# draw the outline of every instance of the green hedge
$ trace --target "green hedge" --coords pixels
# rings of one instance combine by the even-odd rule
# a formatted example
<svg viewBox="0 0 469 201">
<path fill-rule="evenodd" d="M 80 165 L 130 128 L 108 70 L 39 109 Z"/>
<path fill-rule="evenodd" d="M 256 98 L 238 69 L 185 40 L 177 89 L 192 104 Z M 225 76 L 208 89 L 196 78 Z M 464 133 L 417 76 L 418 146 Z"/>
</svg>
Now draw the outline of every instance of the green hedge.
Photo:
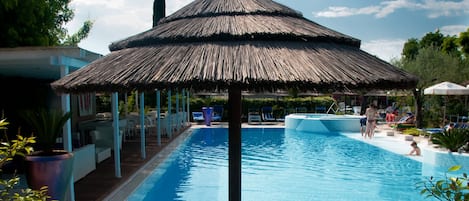
<svg viewBox="0 0 469 201">
<path fill-rule="evenodd" d="M 281 98 L 277 99 L 273 98 L 242 98 L 242 114 L 247 116 L 248 111 L 254 110 L 261 111 L 262 106 L 272 106 L 275 118 L 282 117 L 286 114 L 290 113 L 295 112 L 297 108 L 304 108 L 308 112 L 312 113 L 316 112 L 316 107 L 323 107 L 327 110 L 334 101 L 332 97 L 325 96 L 323 97 L 317 97 L 295 98 Z M 190 98 L 190 112 L 195 111 L 202 111 L 202 107 L 209 106 L 222 105 L 224 109 L 223 119 L 227 120 L 227 111 L 228 107 L 227 101 L 229 100 L 222 98 Z"/>
</svg>

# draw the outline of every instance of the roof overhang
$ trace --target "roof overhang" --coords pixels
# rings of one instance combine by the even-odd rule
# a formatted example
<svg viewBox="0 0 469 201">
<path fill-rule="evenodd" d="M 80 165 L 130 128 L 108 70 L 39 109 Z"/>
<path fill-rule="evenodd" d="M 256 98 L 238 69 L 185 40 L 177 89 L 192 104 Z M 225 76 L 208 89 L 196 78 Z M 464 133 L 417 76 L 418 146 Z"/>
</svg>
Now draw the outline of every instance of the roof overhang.
<svg viewBox="0 0 469 201">
<path fill-rule="evenodd" d="M 62 66 L 68 66 L 70 72 L 74 71 L 103 56 L 102 55 L 82 49 L 78 47 L 65 47 L 61 46 L 59 47 L 29 47 L 7 48 L 0 48 L 0 75 L 8 77 L 18 77 L 42 79 L 52 80 L 56 80 L 61 77 L 60 68 Z"/>
</svg>

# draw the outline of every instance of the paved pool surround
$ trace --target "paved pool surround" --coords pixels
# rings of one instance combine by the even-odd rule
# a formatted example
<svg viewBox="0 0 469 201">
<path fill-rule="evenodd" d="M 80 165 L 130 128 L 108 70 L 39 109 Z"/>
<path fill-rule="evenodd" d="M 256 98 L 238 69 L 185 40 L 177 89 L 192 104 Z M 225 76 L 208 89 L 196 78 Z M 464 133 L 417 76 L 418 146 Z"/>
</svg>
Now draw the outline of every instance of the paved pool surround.
<svg viewBox="0 0 469 201">
<path fill-rule="evenodd" d="M 322 133 L 335 132 L 360 132 L 360 118 L 363 118 L 363 116 L 353 115 L 338 115 L 332 114 L 310 113 L 296 113 L 285 116 L 285 128 L 299 131 L 308 132 L 318 132 Z"/>
</svg>

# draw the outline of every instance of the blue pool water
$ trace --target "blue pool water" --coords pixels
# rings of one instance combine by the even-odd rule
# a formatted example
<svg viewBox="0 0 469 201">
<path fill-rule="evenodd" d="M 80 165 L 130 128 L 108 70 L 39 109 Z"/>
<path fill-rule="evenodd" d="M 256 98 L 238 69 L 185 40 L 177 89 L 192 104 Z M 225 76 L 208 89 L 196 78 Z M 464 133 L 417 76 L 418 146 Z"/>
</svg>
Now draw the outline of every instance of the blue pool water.
<svg viewBox="0 0 469 201">
<path fill-rule="evenodd" d="M 303 132 L 279 128 L 247 128 L 242 130 L 242 200 L 247 201 L 322 201 L 327 200 L 342 201 L 358 201 L 371 200 L 375 201 L 418 200 L 430 200 L 419 194 L 420 190 L 415 185 L 423 180 L 421 163 L 408 158 L 344 136 L 337 133 L 319 134 Z M 188 140 L 151 174 L 128 199 L 133 201 L 148 200 L 164 201 L 168 200 L 203 201 L 219 201 L 228 200 L 228 165 L 227 128 L 202 128 L 195 130 Z"/>
</svg>

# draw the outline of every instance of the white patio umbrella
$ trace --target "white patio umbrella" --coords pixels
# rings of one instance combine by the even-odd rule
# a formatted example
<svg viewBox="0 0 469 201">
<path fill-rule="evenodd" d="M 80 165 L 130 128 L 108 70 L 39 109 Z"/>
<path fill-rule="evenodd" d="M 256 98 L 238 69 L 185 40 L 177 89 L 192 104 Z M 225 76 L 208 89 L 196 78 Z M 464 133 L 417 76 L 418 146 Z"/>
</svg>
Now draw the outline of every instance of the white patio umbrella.
<svg viewBox="0 0 469 201">
<path fill-rule="evenodd" d="M 425 89 L 424 90 L 424 94 L 427 95 L 469 95 L 469 88 L 453 83 L 449 82 L 441 82 L 443 83 L 436 84 Z"/>
<path fill-rule="evenodd" d="M 443 83 L 436 84 L 425 89 L 424 90 L 424 95 L 443 95 L 447 96 L 452 95 L 469 95 L 469 88 L 468 88 L 454 83 L 448 82 L 441 82 Z M 446 98 L 445 100 L 444 112 L 443 121 L 444 121 L 446 117 Z"/>
</svg>

